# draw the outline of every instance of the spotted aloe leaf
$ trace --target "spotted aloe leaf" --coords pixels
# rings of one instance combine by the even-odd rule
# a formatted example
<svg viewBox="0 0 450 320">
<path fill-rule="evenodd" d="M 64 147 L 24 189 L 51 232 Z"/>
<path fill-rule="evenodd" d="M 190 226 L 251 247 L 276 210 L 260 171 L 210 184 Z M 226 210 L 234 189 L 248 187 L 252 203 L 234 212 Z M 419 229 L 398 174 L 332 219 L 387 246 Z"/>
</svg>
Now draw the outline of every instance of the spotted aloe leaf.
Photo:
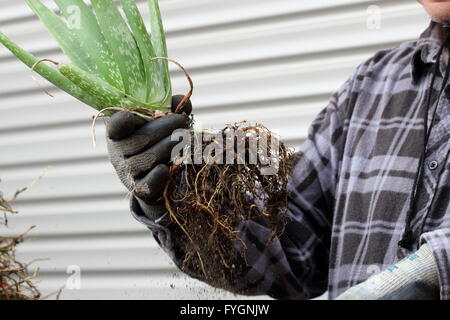
<svg viewBox="0 0 450 320">
<path fill-rule="evenodd" d="M 95 12 L 100 28 L 108 43 L 112 51 L 115 60 L 118 64 L 123 79 L 125 92 L 131 95 L 135 98 L 141 101 L 146 101 L 147 92 L 144 67 L 140 52 L 134 37 L 119 11 L 112 0 L 92 0 L 91 3 Z"/>
<path fill-rule="evenodd" d="M 164 99 L 165 95 L 165 91 L 164 82 L 159 73 L 159 67 L 153 62 L 149 60 L 155 56 L 155 52 L 151 40 L 144 22 L 134 0 L 121 0 L 122 7 L 134 36 L 140 52 L 144 66 L 148 90 L 147 95 L 147 101 L 160 101 Z"/>
<path fill-rule="evenodd" d="M 59 71 L 66 77 L 85 91 L 94 96 L 101 101 L 104 106 L 138 107 L 138 106 L 161 110 L 163 108 L 153 105 L 143 104 L 132 97 L 112 86 L 105 81 L 71 64 L 64 64 L 59 67 Z"/>
<path fill-rule="evenodd" d="M 99 110 L 105 107 L 95 96 L 89 94 L 64 76 L 57 70 L 43 63 L 35 65 L 34 71 L 36 72 L 53 84 L 76 98 L 94 108 Z M 29 67 L 31 68 L 39 61 L 36 57 L 26 51 L 15 43 L 4 34 L 0 32 L 0 43 L 4 45 L 9 50 L 20 60 Z"/>
<path fill-rule="evenodd" d="M 160 11 L 158 1 L 156 0 L 148 0 L 149 12 L 150 16 L 151 34 L 151 41 L 153 45 L 155 52 L 156 56 L 161 57 L 168 57 L 166 39 L 163 25 Z M 169 104 L 171 99 L 172 91 L 169 71 L 168 62 L 165 60 L 161 60 L 156 62 L 160 67 L 160 73 L 164 80 L 165 86 L 166 95 L 164 99 L 164 104 Z"/>
<path fill-rule="evenodd" d="M 123 82 L 119 67 L 112 54 L 111 50 L 102 33 L 95 16 L 88 6 L 81 0 L 54 0 L 58 6 L 71 27 L 72 34 L 76 37 L 81 47 L 85 49 L 97 72 L 96 73 L 110 84 L 119 89 L 123 89 Z"/>
<path fill-rule="evenodd" d="M 49 32 L 58 43 L 66 56 L 77 66 L 89 72 L 98 74 L 96 68 L 91 59 L 87 50 L 81 46 L 77 39 L 65 22 L 57 15 L 39 0 L 24 0 L 44 24 Z"/>
<path fill-rule="evenodd" d="M 127 20 L 122 15 L 114 0 L 91 0 L 92 9 L 82 0 L 54 0 L 64 17 L 60 17 L 40 0 L 24 0 L 44 24 L 71 62 L 56 69 L 42 63 L 37 64 L 37 58 L 25 51 L 3 34 L 0 34 L 0 42 L 28 66 L 57 86 L 80 100 L 97 109 L 108 107 L 138 106 L 156 110 L 167 110 L 171 100 L 171 86 L 168 65 L 166 60 L 154 60 L 155 57 L 167 57 L 167 49 L 163 25 L 157 0 L 149 0 L 151 36 L 148 32 L 134 0 L 119 0 Z"/>
</svg>

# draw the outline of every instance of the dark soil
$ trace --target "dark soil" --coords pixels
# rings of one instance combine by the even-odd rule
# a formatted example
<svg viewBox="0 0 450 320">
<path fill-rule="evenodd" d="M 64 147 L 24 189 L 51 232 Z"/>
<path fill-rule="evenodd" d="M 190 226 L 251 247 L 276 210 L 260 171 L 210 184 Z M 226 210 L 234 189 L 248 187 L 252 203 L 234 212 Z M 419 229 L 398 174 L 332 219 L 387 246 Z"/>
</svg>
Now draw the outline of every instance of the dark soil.
<svg viewBox="0 0 450 320">
<path fill-rule="evenodd" d="M 277 174 L 263 175 L 261 170 L 264 166 L 259 159 L 256 164 L 249 164 L 249 136 L 260 138 L 264 135 L 270 138 L 276 138 L 263 126 L 248 126 L 245 122 L 222 129 L 221 133 L 225 141 L 228 130 L 240 128 L 249 133 L 245 138 L 245 164 L 237 164 L 237 156 L 234 164 L 182 164 L 171 168 L 171 179 L 166 187 L 165 194 L 166 203 L 172 219 L 172 230 L 181 241 L 177 241 L 178 247 L 176 249 L 178 257 L 183 263 L 179 266 L 185 273 L 198 277 L 217 287 L 226 288 L 235 288 L 235 282 L 247 269 L 245 253 L 248 245 L 240 237 L 238 229 L 242 223 L 252 220 L 266 225 L 271 231 L 271 235 L 267 240 L 268 246 L 282 234 L 288 219 L 286 209 L 288 195 L 287 190 L 288 178 L 297 156 L 280 141 L 278 150 L 272 150 L 270 144 L 262 146 L 269 156 L 277 156 L 279 166 Z M 263 151 L 259 145 L 258 153 Z M 221 155 L 225 160 L 225 154 Z"/>
</svg>

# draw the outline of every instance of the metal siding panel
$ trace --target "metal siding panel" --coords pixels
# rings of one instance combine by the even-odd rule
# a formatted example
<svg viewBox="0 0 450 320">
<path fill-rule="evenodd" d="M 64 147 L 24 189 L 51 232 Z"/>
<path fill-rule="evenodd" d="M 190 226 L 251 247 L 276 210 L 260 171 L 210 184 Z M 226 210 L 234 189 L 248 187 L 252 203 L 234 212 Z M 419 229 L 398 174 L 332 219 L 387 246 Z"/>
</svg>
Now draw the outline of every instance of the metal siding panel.
<svg viewBox="0 0 450 320">
<path fill-rule="evenodd" d="M 20 232 L 32 225 L 37 225 L 31 240 L 21 246 L 19 254 L 26 261 L 41 258 L 50 258 L 33 264 L 41 267 L 41 287 L 45 293 L 51 293 L 64 285 L 69 276 L 66 272 L 68 265 L 80 265 L 82 273 L 82 290 L 64 290 L 62 297 L 67 299 L 168 298 L 241 298 L 213 289 L 180 274 L 154 241 L 147 229 L 134 221 L 128 211 L 126 192 L 120 184 L 107 160 L 103 126 L 100 120 L 97 130 L 98 147 L 93 149 L 90 128 L 93 111 L 51 86 L 45 85 L 54 95 L 53 99 L 45 95 L 30 76 L 30 71 L 14 59 L 4 48 L 0 48 L 0 151 L 0 173 L 2 190 L 9 193 L 27 184 L 47 166 L 54 166 L 42 180 L 18 200 L 16 206 L 21 213 L 11 219 L 8 234 Z M 353 69 L 376 51 L 416 37 L 427 24 L 427 18 L 418 4 L 411 1 L 330 0 L 316 1 L 281 0 L 167 0 L 160 1 L 167 31 L 170 56 L 181 61 L 192 74 L 196 87 L 193 99 L 197 122 L 206 127 L 220 127 L 231 122 L 245 120 L 262 123 L 278 132 L 288 144 L 297 147 L 305 137 L 310 123 L 327 102 L 328 98 L 351 73 Z M 0 0 L 0 29 L 38 56 L 64 60 L 53 41 L 25 4 L 12 0 Z M 382 29 L 367 30 L 367 7 L 374 4 L 382 8 Z M 183 92 L 187 85 L 179 71 L 173 69 L 174 92 Z M 145 1 L 138 1 L 141 8 L 146 11 Z"/>
</svg>

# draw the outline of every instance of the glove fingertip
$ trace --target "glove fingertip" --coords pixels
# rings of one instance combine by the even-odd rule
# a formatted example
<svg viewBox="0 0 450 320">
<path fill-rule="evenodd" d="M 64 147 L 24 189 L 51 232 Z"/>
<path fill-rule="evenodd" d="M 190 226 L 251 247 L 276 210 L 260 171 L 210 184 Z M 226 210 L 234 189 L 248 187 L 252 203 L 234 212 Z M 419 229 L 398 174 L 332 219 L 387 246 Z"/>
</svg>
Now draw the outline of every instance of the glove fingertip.
<svg viewBox="0 0 450 320">
<path fill-rule="evenodd" d="M 135 131 L 136 127 L 135 120 L 133 114 L 128 111 L 120 111 L 112 116 L 108 124 L 107 129 L 108 135 L 110 139 L 115 140 L 120 140 L 129 136 Z"/>
<path fill-rule="evenodd" d="M 176 109 L 185 96 L 182 95 L 176 95 L 172 97 L 172 103 L 171 110 L 174 114 L 176 110 Z M 184 113 L 188 115 L 190 115 L 193 109 L 191 100 L 188 100 L 180 111 L 179 113 Z"/>
<path fill-rule="evenodd" d="M 164 181 L 168 178 L 169 174 L 169 167 L 165 164 L 159 164 L 151 171 L 154 180 Z"/>
<path fill-rule="evenodd" d="M 163 190 L 169 177 L 169 167 L 164 164 L 159 164 L 154 168 L 142 179 L 141 183 L 147 184 L 149 192 L 147 196 L 149 198 L 153 198 Z"/>
</svg>

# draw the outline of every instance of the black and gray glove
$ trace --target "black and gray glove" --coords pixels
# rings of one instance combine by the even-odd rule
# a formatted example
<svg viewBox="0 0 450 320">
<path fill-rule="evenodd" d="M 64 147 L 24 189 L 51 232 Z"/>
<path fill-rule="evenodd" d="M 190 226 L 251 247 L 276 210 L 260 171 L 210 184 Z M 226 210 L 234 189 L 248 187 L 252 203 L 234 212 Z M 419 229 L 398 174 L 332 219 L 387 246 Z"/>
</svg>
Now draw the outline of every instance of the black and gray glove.
<svg viewBox="0 0 450 320">
<path fill-rule="evenodd" d="M 134 115 L 127 111 L 122 111 L 113 115 L 107 122 L 107 145 L 110 159 L 121 181 L 125 186 L 137 199 L 145 215 L 149 218 L 155 220 L 165 213 L 165 207 L 161 199 L 162 191 L 168 179 L 169 173 L 169 166 L 172 149 L 179 141 L 171 141 L 171 135 L 176 129 L 188 128 L 190 120 L 188 115 L 192 112 L 192 106 L 189 101 L 179 114 L 171 114 L 151 121 L 137 128 Z M 176 108 L 183 96 L 173 96 L 172 111 Z"/>
</svg>

